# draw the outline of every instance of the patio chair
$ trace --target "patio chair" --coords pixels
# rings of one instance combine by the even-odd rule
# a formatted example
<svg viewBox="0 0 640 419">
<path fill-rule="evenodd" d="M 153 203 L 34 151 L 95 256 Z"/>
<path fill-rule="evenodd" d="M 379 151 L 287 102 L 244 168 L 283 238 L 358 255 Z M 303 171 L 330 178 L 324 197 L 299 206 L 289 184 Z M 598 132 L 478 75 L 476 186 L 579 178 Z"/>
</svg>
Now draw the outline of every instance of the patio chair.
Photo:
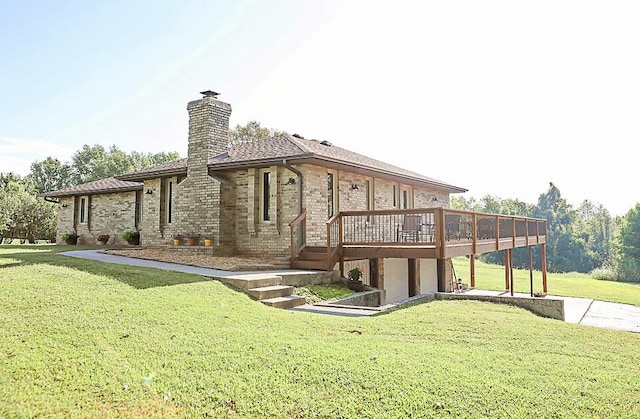
<svg viewBox="0 0 640 419">
<path fill-rule="evenodd" d="M 418 242 L 421 226 L 421 215 L 405 215 L 402 227 L 398 229 L 397 236 L 397 241 L 402 242 Z"/>
</svg>

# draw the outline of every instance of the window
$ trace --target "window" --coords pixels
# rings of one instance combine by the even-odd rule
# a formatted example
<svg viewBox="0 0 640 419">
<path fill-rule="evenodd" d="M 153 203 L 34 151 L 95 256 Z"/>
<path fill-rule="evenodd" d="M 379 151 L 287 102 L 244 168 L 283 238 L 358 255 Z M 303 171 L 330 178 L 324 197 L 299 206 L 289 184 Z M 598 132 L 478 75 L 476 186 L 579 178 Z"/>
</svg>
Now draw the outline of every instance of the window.
<svg viewBox="0 0 640 419">
<path fill-rule="evenodd" d="M 411 186 L 403 186 L 402 189 L 402 197 L 401 199 L 402 209 L 408 209 L 413 208 L 413 195 Z"/>
<path fill-rule="evenodd" d="M 78 212 L 77 219 L 79 224 L 86 224 L 88 219 L 88 198 L 87 196 L 83 196 L 78 198 Z"/>
<path fill-rule="evenodd" d="M 269 222 L 271 219 L 271 192 L 271 171 L 262 171 L 261 174 L 261 217 L 263 222 Z"/>
<path fill-rule="evenodd" d="M 137 227 L 141 225 L 142 220 L 143 206 L 143 192 L 141 191 L 136 191 L 136 195 L 135 196 L 136 200 L 135 215 L 135 224 Z"/>
<path fill-rule="evenodd" d="M 166 181 L 165 194 L 165 205 L 166 223 L 171 225 L 172 221 L 173 211 L 172 205 L 173 205 L 172 199 L 174 182 L 173 179 L 169 179 Z"/>
<path fill-rule="evenodd" d="M 399 189 L 397 184 L 393 184 L 392 187 L 392 207 L 394 208 L 398 208 L 399 194 Z"/>
<path fill-rule="evenodd" d="M 372 182 L 370 179 L 366 179 L 365 182 L 366 210 L 371 212 L 374 208 L 373 189 Z M 366 221 L 368 222 L 372 222 L 372 217 L 371 215 L 367 215 Z"/>
<path fill-rule="evenodd" d="M 334 172 L 327 172 L 327 199 L 328 219 L 335 215 L 337 207 L 336 192 L 336 187 L 335 178 L 337 177 Z"/>
</svg>

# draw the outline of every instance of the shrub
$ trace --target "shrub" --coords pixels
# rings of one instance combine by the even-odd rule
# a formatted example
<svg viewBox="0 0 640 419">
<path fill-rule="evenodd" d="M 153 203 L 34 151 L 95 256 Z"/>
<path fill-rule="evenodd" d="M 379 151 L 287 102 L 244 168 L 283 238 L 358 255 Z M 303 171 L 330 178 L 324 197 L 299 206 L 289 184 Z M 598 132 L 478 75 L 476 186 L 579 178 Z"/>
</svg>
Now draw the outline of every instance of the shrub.
<svg viewBox="0 0 640 419">
<path fill-rule="evenodd" d="M 103 234 L 99 235 L 98 238 L 97 238 L 99 242 L 106 244 L 110 238 L 110 235 L 106 234 Z"/>
<path fill-rule="evenodd" d="M 75 232 L 71 232 L 73 233 L 64 233 L 61 237 L 62 241 L 69 245 L 76 245 L 79 237 Z"/>
<path fill-rule="evenodd" d="M 131 231 L 125 231 L 122 235 L 122 237 L 128 244 L 137 245 L 139 244 L 140 237 L 140 233 L 136 231 L 137 232 Z"/>
<path fill-rule="evenodd" d="M 618 275 L 615 269 L 606 266 L 602 266 L 591 271 L 590 274 L 594 279 L 612 281 L 618 281 Z"/>
</svg>

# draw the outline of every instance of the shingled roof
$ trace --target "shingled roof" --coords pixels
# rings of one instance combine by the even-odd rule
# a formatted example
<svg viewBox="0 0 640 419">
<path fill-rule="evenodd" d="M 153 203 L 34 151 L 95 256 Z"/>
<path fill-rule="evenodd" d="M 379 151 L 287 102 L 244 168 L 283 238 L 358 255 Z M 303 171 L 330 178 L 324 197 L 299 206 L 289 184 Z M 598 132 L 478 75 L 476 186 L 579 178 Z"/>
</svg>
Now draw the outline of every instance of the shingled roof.
<svg viewBox="0 0 640 419">
<path fill-rule="evenodd" d="M 42 193 L 42 196 L 49 197 L 55 197 L 72 196 L 90 194 L 110 193 L 142 190 L 144 185 L 140 182 L 133 182 L 120 180 L 113 177 L 102 179 L 54 191 Z"/>
<path fill-rule="evenodd" d="M 359 171 L 371 172 L 443 188 L 451 192 L 466 192 L 467 190 L 363 155 L 325 142 L 301 138 L 287 134 L 271 138 L 239 145 L 220 155 L 209 159 L 208 164 L 212 171 L 264 166 L 272 164 L 280 164 L 285 160 L 289 163 L 312 163 L 322 165 L 331 165 Z M 141 181 L 165 176 L 186 175 L 188 160 L 184 158 L 118 176 L 43 194 L 52 197 L 79 195 L 87 193 L 101 193 L 143 189 Z"/>
<path fill-rule="evenodd" d="M 335 165 L 397 177 L 444 188 L 454 192 L 466 192 L 466 189 L 452 185 L 348 150 L 323 141 L 306 139 L 284 134 L 276 137 L 240 145 L 219 156 L 211 158 L 208 163 L 211 170 L 218 170 L 263 165 L 271 163 L 281 163 L 284 159 L 291 163 L 298 161 L 311 162 L 315 160 L 317 164 L 330 163 Z"/>
<path fill-rule="evenodd" d="M 122 175 L 117 176 L 117 179 L 129 181 L 141 181 L 146 179 L 150 179 L 167 176 L 186 174 L 188 158 L 183 158 L 181 159 L 161 164 Z"/>
</svg>

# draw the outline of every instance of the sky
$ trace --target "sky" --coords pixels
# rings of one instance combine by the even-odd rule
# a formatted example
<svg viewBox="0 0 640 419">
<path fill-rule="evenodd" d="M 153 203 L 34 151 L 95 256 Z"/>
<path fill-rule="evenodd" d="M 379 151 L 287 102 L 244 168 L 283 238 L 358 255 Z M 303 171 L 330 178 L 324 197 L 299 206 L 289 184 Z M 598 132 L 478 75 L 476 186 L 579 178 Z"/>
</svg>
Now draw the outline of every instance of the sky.
<svg viewBox="0 0 640 419">
<path fill-rule="evenodd" d="M 469 190 L 463 197 L 479 199 L 486 195 L 535 203 L 552 181 L 569 203 L 577 207 L 585 200 L 602 205 L 614 215 L 624 215 L 639 202 L 636 144 L 640 135 L 640 1 L 504 1 L 208 0 L 14 1 L 0 0 L 0 171 L 27 175 L 31 164 L 51 156 L 66 162 L 84 144 L 144 152 L 176 151 L 186 158 L 188 126 L 187 102 L 200 98 L 200 90 L 221 92 L 219 99 L 232 105 L 231 126 L 257 120 L 263 126 L 322 140 Z"/>
</svg>

